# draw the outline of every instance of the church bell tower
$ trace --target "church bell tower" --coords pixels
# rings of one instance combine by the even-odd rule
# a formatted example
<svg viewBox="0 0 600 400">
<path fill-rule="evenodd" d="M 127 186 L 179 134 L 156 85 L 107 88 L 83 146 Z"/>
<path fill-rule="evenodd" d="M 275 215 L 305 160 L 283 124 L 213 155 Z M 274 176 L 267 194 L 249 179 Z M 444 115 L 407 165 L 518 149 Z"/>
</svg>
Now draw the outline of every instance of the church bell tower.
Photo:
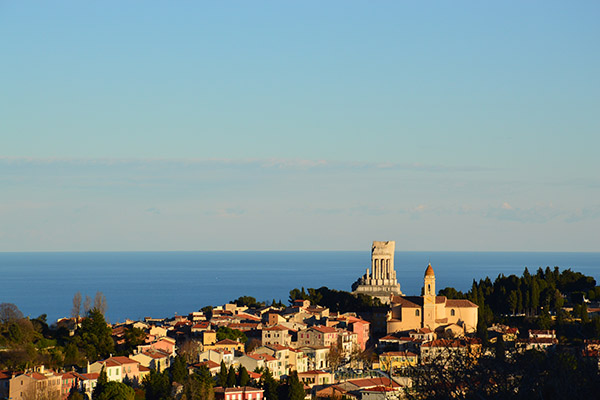
<svg viewBox="0 0 600 400">
<path fill-rule="evenodd" d="M 436 298 L 435 279 L 435 275 L 432 267 L 430 262 L 425 272 L 424 281 L 423 311 L 423 326 L 428 327 L 433 330 L 436 326 L 435 322 L 436 318 Z"/>
</svg>

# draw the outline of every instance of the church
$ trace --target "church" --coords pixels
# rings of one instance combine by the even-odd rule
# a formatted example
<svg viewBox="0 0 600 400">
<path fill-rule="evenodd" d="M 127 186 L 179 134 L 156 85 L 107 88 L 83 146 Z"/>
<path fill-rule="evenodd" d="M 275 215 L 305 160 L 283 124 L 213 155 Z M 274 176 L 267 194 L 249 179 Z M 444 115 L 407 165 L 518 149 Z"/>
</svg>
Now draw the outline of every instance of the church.
<svg viewBox="0 0 600 400">
<path fill-rule="evenodd" d="M 430 263 L 426 269 L 424 279 L 424 296 L 403 296 L 394 266 L 395 241 L 374 241 L 371 250 L 371 268 L 366 268 L 366 273 L 357 280 L 352 286 L 353 294 L 366 294 L 380 299 L 382 303 L 389 304 L 390 308 L 387 317 L 387 333 L 415 330 L 427 328 L 432 331 L 449 329 L 456 333 L 469 333 L 476 331 L 478 314 L 478 306 L 468 300 L 460 299 L 448 299 L 444 296 L 436 296 L 436 280 L 434 271 Z"/>
<path fill-rule="evenodd" d="M 390 310 L 387 317 L 387 334 L 403 331 L 417 330 L 421 328 L 427 328 L 433 331 L 451 327 L 458 328 L 466 333 L 474 332 L 477 326 L 478 306 L 467 299 L 448 299 L 444 296 L 436 296 L 435 273 L 430 263 L 425 271 L 424 282 L 424 296 L 406 296 L 390 295 Z"/>
</svg>

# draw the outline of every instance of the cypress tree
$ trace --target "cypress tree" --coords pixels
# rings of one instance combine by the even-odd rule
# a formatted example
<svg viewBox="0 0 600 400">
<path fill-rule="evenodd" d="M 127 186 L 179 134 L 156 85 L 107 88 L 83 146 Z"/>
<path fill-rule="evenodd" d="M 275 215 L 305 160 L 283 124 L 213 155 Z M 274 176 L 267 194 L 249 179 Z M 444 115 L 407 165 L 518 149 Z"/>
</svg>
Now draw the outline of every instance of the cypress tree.
<svg viewBox="0 0 600 400">
<path fill-rule="evenodd" d="M 227 386 L 227 379 L 228 373 L 227 368 L 223 360 L 221 363 L 220 370 L 218 376 L 217 382 L 218 386 L 225 387 Z"/>
<path fill-rule="evenodd" d="M 226 385 L 228 387 L 234 387 L 236 384 L 236 372 L 233 366 L 232 365 L 229 369 L 227 376 Z"/>
<path fill-rule="evenodd" d="M 183 385 L 185 379 L 188 375 L 186 362 L 182 356 L 177 355 L 170 368 L 170 373 L 172 382 L 177 382 Z"/>
<path fill-rule="evenodd" d="M 237 383 L 239 387 L 243 387 L 248 385 L 250 378 L 246 368 L 243 365 L 239 367 L 238 372 L 238 378 Z"/>
<path fill-rule="evenodd" d="M 304 385 L 300 382 L 296 371 L 293 371 L 288 378 L 287 383 L 287 399 L 292 400 L 302 400 L 305 398 L 306 394 L 304 390 Z"/>
<path fill-rule="evenodd" d="M 278 394 L 279 384 L 273 377 L 270 372 L 268 368 L 266 368 L 261 377 L 262 383 L 262 388 L 264 391 L 264 396 L 265 400 L 279 400 Z"/>
<path fill-rule="evenodd" d="M 103 392 L 108 382 L 107 374 L 104 366 L 102 366 L 96 385 L 94 388 L 92 395 L 92 399 L 98 399 Z"/>
</svg>

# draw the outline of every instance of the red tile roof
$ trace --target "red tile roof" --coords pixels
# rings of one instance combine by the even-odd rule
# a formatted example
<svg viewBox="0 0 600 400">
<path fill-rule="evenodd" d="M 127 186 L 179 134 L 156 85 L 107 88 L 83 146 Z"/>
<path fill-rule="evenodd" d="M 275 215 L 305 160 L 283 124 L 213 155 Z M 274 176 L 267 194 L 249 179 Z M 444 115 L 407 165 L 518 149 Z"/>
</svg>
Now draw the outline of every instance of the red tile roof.
<svg viewBox="0 0 600 400">
<path fill-rule="evenodd" d="M 169 354 L 157 349 L 149 349 L 141 353 L 143 354 L 154 359 L 160 359 L 164 358 L 169 357 Z"/>
<path fill-rule="evenodd" d="M 268 327 L 261 329 L 264 331 L 288 331 L 289 329 L 283 326 L 279 325 L 276 325 L 272 327 Z"/>
<path fill-rule="evenodd" d="M 397 341 L 401 340 L 401 339 L 392 335 L 388 335 L 379 339 L 379 341 Z"/>
<path fill-rule="evenodd" d="M 8 379 L 12 378 L 13 374 L 11 372 L 7 370 L 2 370 L 4 371 L 0 371 L 0 380 L 3 379 Z"/>
<path fill-rule="evenodd" d="M 234 340 L 228 339 L 223 339 L 223 340 L 216 342 L 216 345 L 238 345 L 241 343 Z"/>
<path fill-rule="evenodd" d="M 330 373 L 325 371 L 319 370 L 310 370 L 304 372 L 298 373 L 299 376 L 304 375 L 317 375 L 330 374 Z"/>
<path fill-rule="evenodd" d="M 82 374 L 78 374 L 81 375 L 84 379 L 89 380 L 97 380 L 99 376 L 99 373 L 86 373 Z"/>
<path fill-rule="evenodd" d="M 478 306 L 470 301 L 466 299 L 448 299 L 446 302 L 446 307 L 463 308 L 477 308 Z"/>
<path fill-rule="evenodd" d="M 221 365 L 211 360 L 207 360 L 193 365 L 198 367 L 201 366 L 205 366 L 209 369 L 217 368 Z"/>
<path fill-rule="evenodd" d="M 281 344 L 271 344 L 264 347 L 267 347 L 274 350 L 279 351 L 283 350 L 290 349 L 289 347 L 280 345 Z"/>
<path fill-rule="evenodd" d="M 394 381 L 390 381 L 390 378 L 380 377 L 378 378 L 370 378 L 350 380 L 346 381 L 352 384 L 361 388 L 377 387 L 378 386 L 395 387 L 397 388 L 402 386 Z"/>
<path fill-rule="evenodd" d="M 312 329 L 322 333 L 336 333 L 337 331 L 337 329 L 333 327 L 323 326 L 314 326 L 308 329 Z"/>
<path fill-rule="evenodd" d="M 137 361 L 124 356 L 115 356 L 111 358 L 121 364 L 139 364 L 139 362 Z"/>
</svg>

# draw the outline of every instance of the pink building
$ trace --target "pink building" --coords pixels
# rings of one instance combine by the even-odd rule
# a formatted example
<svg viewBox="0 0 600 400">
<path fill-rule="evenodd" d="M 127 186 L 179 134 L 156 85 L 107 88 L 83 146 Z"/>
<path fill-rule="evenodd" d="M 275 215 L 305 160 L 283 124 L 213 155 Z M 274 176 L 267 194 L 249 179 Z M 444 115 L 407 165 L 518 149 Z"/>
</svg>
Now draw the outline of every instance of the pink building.
<svg viewBox="0 0 600 400">
<path fill-rule="evenodd" d="M 214 389 L 215 395 L 215 400 L 262 400 L 264 396 L 264 390 L 252 387 L 246 386 L 244 387 L 226 388 L 218 387 Z"/>
<path fill-rule="evenodd" d="M 86 372 L 89 373 L 100 373 L 100 372 L 104 366 L 109 381 L 116 381 L 121 382 L 126 378 L 135 382 L 141 382 L 139 368 L 140 362 L 123 356 L 117 356 L 102 360 L 101 360 L 89 365 Z"/>
<path fill-rule="evenodd" d="M 357 334 L 357 343 L 362 351 L 366 350 L 366 345 L 370 337 L 370 323 L 361 319 L 357 319 L 351 318 L 349 321 L 349 325 L 351 325 L 352 332 Z"/>
<path fill-rule="evenodd" d="M 63 398 L 69 397 L 68 396 L 70 392 L 73 387 L 77 388 L 78 380 L 78 378 L 74 373 L 70 372 L 66 372 L 68 373 L 58 374 L 61 375 L 62 382 L 61 387 L 61 394 Z"/>
</svg>

